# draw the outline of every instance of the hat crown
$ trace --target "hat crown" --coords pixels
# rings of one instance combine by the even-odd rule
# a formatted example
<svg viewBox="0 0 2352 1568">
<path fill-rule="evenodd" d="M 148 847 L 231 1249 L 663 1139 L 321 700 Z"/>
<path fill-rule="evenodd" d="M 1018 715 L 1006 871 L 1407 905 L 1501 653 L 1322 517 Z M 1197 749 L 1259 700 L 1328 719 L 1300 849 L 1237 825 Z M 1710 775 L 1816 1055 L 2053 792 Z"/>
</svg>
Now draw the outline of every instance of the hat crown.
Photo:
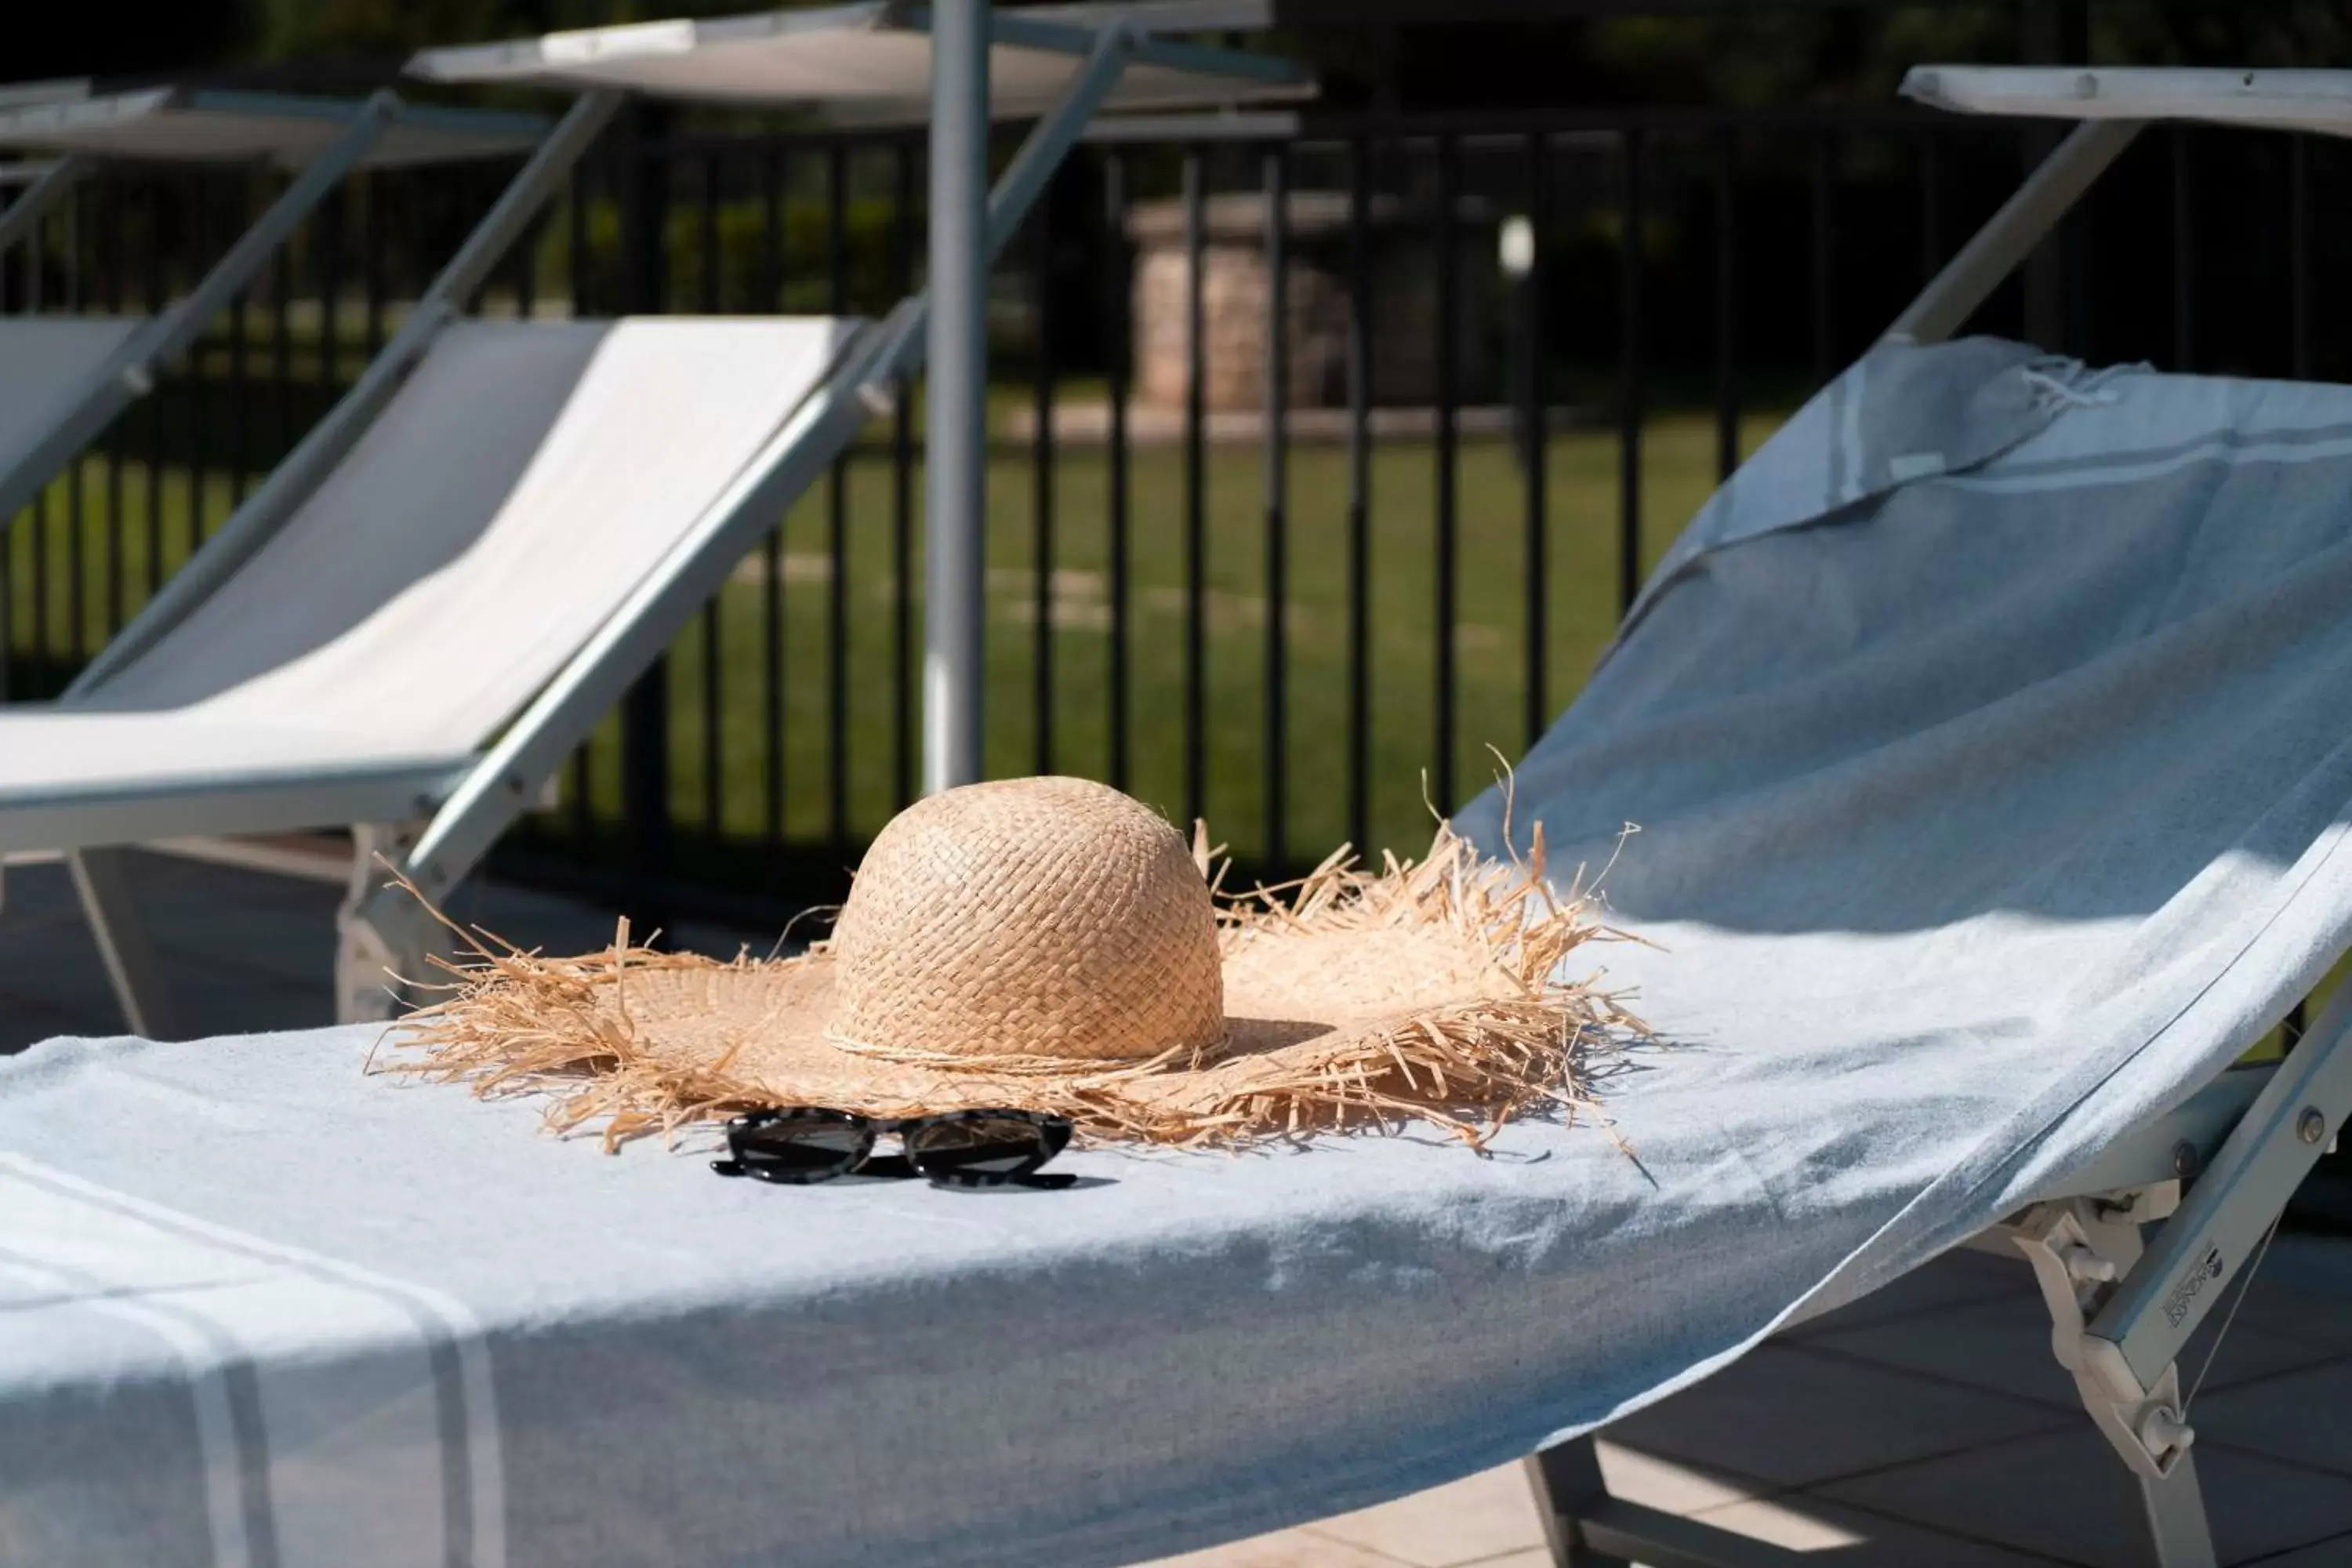
<svg viewBox="0 0 2352 1568">
<path fill-rule="evenodd" d="M 834 1037 L 881 1049 L 991 1058 L 1013 1054 L 1116 1062 L 1219 1044 L 1225 1033 L 1220 949 L 1211 894 L 1181 837 L 1156 814 L 1118 791 L 1089 781 L 1049 776 L 966 785 L 923 799 L 892 819 L 867 851 L 836 926 Z"/>
</svg>

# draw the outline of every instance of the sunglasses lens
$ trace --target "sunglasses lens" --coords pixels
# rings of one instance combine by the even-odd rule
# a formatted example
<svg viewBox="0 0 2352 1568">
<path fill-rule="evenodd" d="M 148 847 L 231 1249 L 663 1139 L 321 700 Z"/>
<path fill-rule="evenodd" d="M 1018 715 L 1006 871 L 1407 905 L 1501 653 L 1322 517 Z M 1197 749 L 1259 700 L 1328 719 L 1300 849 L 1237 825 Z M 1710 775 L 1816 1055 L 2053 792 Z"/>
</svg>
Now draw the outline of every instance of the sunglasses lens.
<svg viewBox="0 0 2352 1568">
<path fill-rule="evenodd" d="M 906 1146 L 910 1160 L 923 1174 L 936 1178 L 987 1181 L 1024 1173 L 1042 1163 L 1055 1150 L 1045 1126 L 1018 1119 L 988 1117 L 928 1124 L 908 1133 Z"/>
<path fill-rule="evenodd" d="M 809 1178 L 838 1173 L 853 1166 L 870 1144 L 870 1135 L 864 1127 L 845 1118 L 810 1116 L 762 1123 L 730 1133 L 730 1145 L 736 1160 L 753 1172 L 775 1178 Z"/>
</svg>

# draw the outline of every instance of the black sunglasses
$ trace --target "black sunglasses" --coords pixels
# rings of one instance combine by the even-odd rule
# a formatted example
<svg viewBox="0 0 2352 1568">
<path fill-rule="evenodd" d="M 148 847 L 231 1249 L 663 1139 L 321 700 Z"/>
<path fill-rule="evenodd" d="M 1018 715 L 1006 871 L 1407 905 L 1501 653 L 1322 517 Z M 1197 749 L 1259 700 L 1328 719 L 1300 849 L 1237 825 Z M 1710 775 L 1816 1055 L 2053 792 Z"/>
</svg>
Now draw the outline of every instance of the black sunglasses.
<svg viewBox="0 0 2352 1568">
<path fill-rule="evenodd" d="M 978 1188 L 1012 1184 L 1052 1188 L 1068 1187 L 1076 1178 L 1067 1174 L 1037 1174 L 1040 1167 L 1068 1146 L 1074 1125 L 1065 1118 L 1013 1110 L 975 1110 L 903 1119 L 871 1118 L 818 1107 L 761 1110 L 734 1118 L 726 1124 L 730 1158 L 711 1162 L 711 1168 L 723 1176 L 744 1176 L 782 1184 L 810 1184 L 866 1169 L 876 1174 L 912 1173 L 940 1185 Z M 898 1133 L 905 1152 L 901 1161 L 874 1158 L 875 1142 L 885 1133 Z"/>
</svg>

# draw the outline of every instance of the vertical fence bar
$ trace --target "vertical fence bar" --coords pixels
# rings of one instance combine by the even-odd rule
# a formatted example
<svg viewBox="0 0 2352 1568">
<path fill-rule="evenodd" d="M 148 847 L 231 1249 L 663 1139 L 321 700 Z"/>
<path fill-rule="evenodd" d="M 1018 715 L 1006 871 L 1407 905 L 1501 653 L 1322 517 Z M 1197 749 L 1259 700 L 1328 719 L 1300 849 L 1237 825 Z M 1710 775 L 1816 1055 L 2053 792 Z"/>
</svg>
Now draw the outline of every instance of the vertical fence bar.
<svg viewBox="0 0 2352 1568">
<path fill-rule="evenodd" d="M 516 319 L 527 322 L 537 319 L 539 252 L 548 227 L 548 216 L 543 210 L 527 225 L 516 244 L 512 261 L 513 274 L 511 284 Z"/>
<path fill-rule="evenodd" d="M 109 637 L 122 625 L 126 612 L 123 524 L 124 483 L 123 471 L 129 420 L 118 417 L 109 434 L 106 449 L 106 566 L 105 604 Z M 103 187 L 105 225 L 102 239 L 102 306 L 109 313 L 120 315 L 125 308 L 126 289 L 124 274 L 129 249 L 124 223 L 123 184 L 110 181 Z"/>
<path fill-rule="evenodd" d="M 702 649 L 702 813 L 705 839 L 714 847 L 723 839 L 724 829 L 723 670 L 724 648 L 722 619 L 724 586 L 705 604 L 701 615 Z M 721 309 L 720 236 L 719 219 L 723 172 L 719 153 L 709 153 L 700 161 L 698 234 L 700 268 L 698 309 L 706 315 L 717 315 Z"/>
<path fill-rule="evenodd" d="M 1372 395 L 1370 220 L 1372 168 L 1370 144 L 1360 138 L 1349 145 L 1349 167 L 1347 395 L 1348 398 L 1347 563 L 1347 815 L 1349 841 L 1363 851 L 1370 848 L 1370 410 Z"/>
<path fill-rule="evenodd" d="M 785 837 L 786 772 L 785 726 L 787 718 L 784 649 L 785 604 L 783 530 L 782 518 L 762 540 L 761 660 L 762 826 L 770 877 L 780 878 Z M 763 154 L 761 165 L 761 204 L 762 308 L 782 310 L 784 276 L 783 217 L 788 166 L 782 152 L 772 144 Z"/>
<path fill-rule="evenodd" d="M 249 332 L 257 281 L 238 291 L 228 304 L 229 409 L 227 499 L 231 510 L 245 500 L 252 460 L 253 421 L 250 416 Z M 236 202 L 230 224 L 231 230 L 240 232 L 250 226 L 255 209 L 254 180 L 268 175 L 240 171 L 233 188 Z"/>
<path fill-rule="evenodd" d="M 1112 150 L 1104 158 L 1104 201 L 1110 286 L 1106 291 L 1106 331 L 1108 348 L 1107 484 L 1108 567 L 1109 605 L 1108 684 L 1108 783 L 1125 790 L 1131 774 L 1130 695 L 1130 541 L 1128 404 L 1132 378 L 1132 270 L 1127 235 L 1126 163 L 1122 155 Z"/>
<path fill-rule="evenodd" d="M 68 659 L 77 667 L 88 655 L 88 627 L 83 586 L 86 580 L 85 533 L 82 524 L 84 498 L 83 464 L 79 456 L 66 470 L 64 489 L 67 570 Z M 69 311 L 82 309 L 80 253 L 81 225 L 79 217 L 89 189 L 86 182 L 70 192 L 60 215 L 65 232 L 65 303 Z"/>
<path fill-rule="evenodd" d="M 1204 447 L 1206 360 L 1204 299 L 1205 224 L 1202 153 L 1196 148 L 1185 152 L 1181 167 L 1181 202 L 1186 263 L 1184 304 L 1186 371 L 1183 434 L 1184 515 L 1183 520 L 1183 799 L 1186 822 L 1200 820 L 1205 813 L 1205 455 Z"/>
<path fill-rule="evenodd" d="M 719 313 L 722 308 L 721 242 L 719 219 L 724 172 L 721 155 L 715 152 L 706 152 L 700 161 L 698 194 L 701 201 L 698 216 L 698 244 L 699 268 L 698 310 L 707 316 Z"/>
<path fill-rule="evenodd" d="M 1917 165 L 1919 208 L 1919 252 L 1920 283 L 1923 288 L 1938 273 L 1944 261 L 1941 223 L 1941 160 L 1939 138 L 1932 132 L 1922 132 Z"/>
<path fill-rule="evenodd" d="M 913 531 L 913 477 L 915 467 L 913 381 L 904 374 L 896 382 L 892 417 L 893 730 L 893 806 L 902 808 L 914 798 L 917 754 L 914 654 L 914 577 L 917 567 Z M 895 295 L 902 299 L 913 295 L 916 277 L 915 217 L 917 196 L 915 147 L 903 140 L 895 145 L 892 235 Z"/>
<path fill-rule="evenodd" d="M 1522 730 L 1524 742 L 1530 746 L 1542 735 L 1549 719 L 1549 587 L 1548 461 L 1549 437 L 1547 357 L 1546 282 L 1550 182 L 1548 139 L 1538 132 L 1528 136 L 1526 148 L 1528 224 L 1532 245 L 1521 287 L 1522 305 L 1517 330 L 1524 342 L 1523 497 L 1524 656 Z"/>
<path fill-rule="evenodd" d="M 381 171 L 365 175 L 366 210 L 362 271 L 365 357 L 372 360 L 383 345 L 387 286 L 385 272 L 392 228 L 386 210 L 391 187 L 388 176 Z M 582 209 L 575 198 L 574 213 Z M 585 249 L 583 241 L 577 249 Z"/>
<path fill-rule="evenodd" d="M 627 894 L 634 910 L 649 929 L 669 924 L 660 906 L 669 861 L 669 662 L 666 653 L 637 679 L 623 700 L 621 775 Z M 641 101 L 629 107 L 620 142 L 621 267 L 626 308 L 634 312 L 658 313 L 667 309 L 667 227 L 668 195 L 667 109 Z"/>
<path fill-rule="evenodd" d="M 1053 292 L 1053 192 L 1050 184 L 1033 211 L 1031 269 L 1034 340 L 1032 464 L 1033 511 L 1033 773 L 1045 775 L 1054 772 L 1054 651 L 1052 577 L 1055 553 L 1054 479 L 1055 470 Z"/>
<path fill-rule="evenodd" d="M 2172 302 L 2173 372 L 2187 373 L 2194 363 L 2195 317 L 2194 312 L 2194 195 L 2189 127 L 2175 126 L 2170 136 L 2173 281 Z"/>
<path fill-rule="evenodd" d="M 2309 163 L 2311 143 L 2308 134 L 2295 133 L 2288 142 L 2289 222 L 2289 374 L 2296 379 L 2311 379 L 2314 364 L 2313 221 Z"/>
<path fill-rule="evenodd" d="M 25 573 L 30 590 L 29 643 L 25 650 L 30 666 L 26 695 L 41 698 L 49 694 L 46 668 L 48 589 L 47 522 L 48 509 L 47 488 L 28 502 L 16 531 L 26 536 L 28 557 Z M 51 214 L 37 214 L 22 245 L 24 286 L 22 298 L 26 314 L 38 313 L 46 252 L 46 228 Z"/>
<path fill-rule="evenodd" d="M 849 491 L 849 459 L 845 450 L 830 466 L 827 492 L 827 828 L 828 840 L 837 853 L 848 843 L 848 786 L 849 772 L 848 679 L 849 559 L 846 536 Z M 835 316 L 845 315 L 849 310 L 848 245 L 848 174 L 846 143 L 837 140 L 829 147 L 826 161 L 827 309 Z"/>
<path fill-rule="evenodd" d="M 1813 379 L 1816 384 L 1825 384 L 1835 371 L 1833 224 L 1832 199 L 1835 145 L 1828 130 L 1822 130 L 1812 137 L 1810 184 L 1811 316 Z"/>
<path fill-rule="evenodd" d="M 585 162 L 574 168 L 567 184 L 565 280 L 571 316 L 576 319 L 586 312 L 589 304 L 591 256 L 589 237 L 590 166 Z M 587 857 L 593 849 L 595 828 L 592 790 L 593 738 L 575 748 L 571 758 L 570 828 L 576 852 Z M 372 353 L 378 329 L 371 301 L 368 331 Z M 372 276 L 375 264 L 372 255 L 367 264 Z M 372 241 L 369 251 L 378 248 Z"/>
<path fill-rule="evenodd" d="M 32 689 L 26 694 L 41 698 L 51 694 L 52 683 L 47 667 L 50 646 L 50 616 L 49 524 L 52 517 L 51 489 L 46 487 L 30 501 L 23 517 L 23 531 L 29 536 L 28 578 L 32 595 L 28 650 L 32 666 Z M 38 214 L 24 242 L 26 312 L 39 312 L 47 246 L 46 229 L 55 214 Z"/>
<path fill-rule="evenodd" d="M 1264 514 L 1267 610 L 1265 655 L 1264 807 L 1264 862 L 1274 875 L 1282 875 L 1288 860 L 1286 838 L 1287 637 L 1287 379 L 1289 372 L 1287 265 L 1288 165 L 1285 150 L 1277 144 L 1264 153 L 1265 256 L 1266 288 L 1262 405 L 1265 494 Z"/>
<path fill-rule="evenodd" d="M 1431 785 L 1441 811 L 1450 811 L 1454 804 L 1458 525 L 1457 512 L 1457 425 L 1460 287 L 1455 218 L 1460 189 L 1459 144 L 1450 136 L 1440 136 L 1435 144 L 1437 209 L 1434 220 L 1436 289 L 1434 588 L 1434 730 Z"/>
<path fill-rule="evenodd" d="M 1619 262 L 1620 324 L 1619 457 L 1619 610 L 1622 617 L 1637 596 L 1643 574 L 1641 499 L 1642 437 L 1643 405 L 1643 255 L 1641 233 L 1644 220 L 1643 139 L 1639 129 L 1628 128 L 1622 140 L 1621 231 Z"/>
<path fill-rule="evenodd" d="M 315 269 L 320 311 L 319 343 L 316 386 L 320 407 L 331 405 L 341 384 L 340 301 L 344 237 L 350 213 L 352 189 L 348 182 L 320 207 Z"/>
<path fill-rule="evenodd" d="M 1738 243 L 1737 197 L 1737 145 L 1733 132 L 1719 128 L 1714 136 L 1715 317 L 1716 341 L 1715 387 L 1716 468 L 1718 483 L 1728 479 L 1739 464 L 1740 401 L 1738 375 Z"/>
<path fill-rule="evenodd" d="M 168 399 L 152 395 L 146 398 L 144 458 L 145 538 L 145 590 L 151 598 L 159 589 L 163 577 L 164 545 L 163 479 L 167 430 L 163 409 Z M 162 237 L 163 216 L 166 207 L 164 181 L 159 174 L 148 180 L 142 276 L 144 310 L 151 318 L 163 310 L 166 290 Z"/>
<path fill-rule="evenodd" d="M 201 337 L 184 353 L 183 371 L 191 391 L 187 418 L 188 434 L 186 553 L 193 554 L 203 537 L 205 458 L 208 443 L 204 410 L 209 400 L 202 395 L 205 388 L 205 355 Z M 191 250 L 194 270 L 201 270 L 202 259 L 210 255 L 205 171 L 193 167 L 189 172 Z"/>
<path fill-rule="evenodd" d="M 278 455 L 289 449 L 294 440 L 293 373 L 290 339 L 291 296 L 293 282 L 293 258 L 291 244 L 281 244 L 273 255 L 270 279 L 274 441 L 269 461 L 273 467 Z"/>
<path fill-rule="evenodd" d="M 65 258 L 66 272 L 64 282 L 67 310 L 79 312 L 86 308 L 82 237 L 85 226 L 80 219 L 91 191 L 85 183 L 76 186 L 70 194 L 62 214 L 66 230 Z"/>
</svg>

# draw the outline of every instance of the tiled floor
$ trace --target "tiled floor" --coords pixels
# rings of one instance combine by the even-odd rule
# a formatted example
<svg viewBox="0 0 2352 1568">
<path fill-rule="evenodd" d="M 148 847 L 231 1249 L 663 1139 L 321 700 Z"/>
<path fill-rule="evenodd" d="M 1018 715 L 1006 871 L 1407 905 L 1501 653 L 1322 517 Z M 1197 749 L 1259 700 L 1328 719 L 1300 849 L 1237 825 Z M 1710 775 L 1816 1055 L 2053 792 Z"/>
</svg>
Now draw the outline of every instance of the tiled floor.
<svg viewBox="0 0 2352 1568">
<path fill-rule="evenodd" d="M 1782 1337 L 1704 1384 L 1616 1425 L 1601 1446 L 1603 1470 L 1619 1495 L 1767 1540 L 1840 1568 L 1982 1568 L 2022 1564 L 2125 1565 L 2144 1563 L 2133 1483 L 2084 1417 L 2048 1351 L 2047 1323 L 2022 1264 L 1966 1252 L 1948 1258 L 1867 1300 Z M 2352 1246 L 2292 1237 L 2280 1242 L 2232 1326 L 2192 1408 L 2198 1462 L 2223 1563 L 2352 1568 Z M 304 1026 L 327 1021 L 335 885 L 163 856 L 140 859 L 140 897 L 193 1032 Z M 1173 1560 L 1188 1568 L 1536 1568 L 1546 1561 L 1536 1508 L 1519 1468 L 1512 1466 L 1365 1510 Z M 118 1033 L 100 966 L 58 865 L 10 867 L 0 912 L 0 1053 L 58 1033 Z M 495 888 L 470 892 L 454 912 L 525 943 L 575 950 L 598 946 L 611 932 L 604 915 L 557 898 Z M 722 953 L 773 934 L 688 927 L 681 943 Z M 2192 1376 L 2210 1342 L 2183 1360 Z"/>
</svg>

